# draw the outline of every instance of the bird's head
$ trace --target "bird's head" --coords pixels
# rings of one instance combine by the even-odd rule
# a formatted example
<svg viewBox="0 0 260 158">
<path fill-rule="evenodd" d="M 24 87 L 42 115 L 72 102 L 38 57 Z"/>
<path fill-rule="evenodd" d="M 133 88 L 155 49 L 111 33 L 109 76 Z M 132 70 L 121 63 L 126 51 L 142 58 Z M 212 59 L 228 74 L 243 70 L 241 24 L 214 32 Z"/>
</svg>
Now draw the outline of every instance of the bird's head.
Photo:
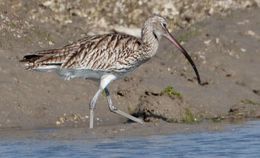
<svg viewBox="0 0 260 158">
<path fill-rule="evenodd" d="M 201 84 L 200 76 L 196 67 L 192 59 L 185 49 L 182 46 L 169 31 L 167 28 L 167 23 L 166 19 L 158 15 L 155 15 L 151 17 L 145 22 L 145 26 L 150 28 L 150 31 L 152 31 L 154 37 L 158 40 L 162 39 L 161 38 L 161 37 L 165 37 L 181 51 L 190 63 L 192 66 L 194 70 L 197 77 L 198 83 Z"/>
<path fill-rule="evenodd" d="M 154 36 L 157 40 L 160 40 L 162 36 L 165 36 L 166 37 L 169 31 L 168 32 L 167 25 L 168 25 L 166 19 L 158 15 L 155 15 L 147 19 L 147 21 L 145 23 L 146 27 L 150 27 L 150 29 L 151 29 Z"/>
</svg>

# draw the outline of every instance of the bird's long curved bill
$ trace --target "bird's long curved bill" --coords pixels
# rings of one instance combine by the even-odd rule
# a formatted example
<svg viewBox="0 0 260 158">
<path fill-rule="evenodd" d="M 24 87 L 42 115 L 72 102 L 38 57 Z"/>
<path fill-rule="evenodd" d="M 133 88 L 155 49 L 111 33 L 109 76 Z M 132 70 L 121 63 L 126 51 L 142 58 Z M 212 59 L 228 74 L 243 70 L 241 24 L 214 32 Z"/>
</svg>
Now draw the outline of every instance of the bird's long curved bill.
<svg viewBox="0 0 260 158">
<path fill-rule="evenodd" d="M 167 29 L 168 34 L 169 35 L 165 37 L 172 42 L 184 55 L 188 61 L 189 61 L 193 68 L 197 77 L 197 80 L 200 85 L 202 85 L 199 73 L 196 67 L 196 66 L 193 61 L 189 54 L 187 52 L 181 45 L 174 37 L 175 36 L 171 35 L 171 34 Z"/>
</svg>

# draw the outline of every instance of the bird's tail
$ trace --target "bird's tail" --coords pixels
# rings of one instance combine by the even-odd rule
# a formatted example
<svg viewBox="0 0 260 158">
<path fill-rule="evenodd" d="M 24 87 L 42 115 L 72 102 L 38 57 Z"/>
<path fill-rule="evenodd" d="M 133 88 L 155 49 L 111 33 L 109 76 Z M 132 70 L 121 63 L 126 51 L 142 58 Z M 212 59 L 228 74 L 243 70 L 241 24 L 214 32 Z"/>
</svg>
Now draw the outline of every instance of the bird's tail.
<svg viewBox="0 0 260 158">
<path fill-rule="evenodd" d="M 25 69 L 30 70 L 41 70 L 45 71 L 59 68 L 62 64 L 64 58 L 64 53 L 60 50 L 52 49 L 54 50 L 45 50 L 41 51 L 31 54 L 26 55 L 19 61 L 25 64 Z"/>
</svg>

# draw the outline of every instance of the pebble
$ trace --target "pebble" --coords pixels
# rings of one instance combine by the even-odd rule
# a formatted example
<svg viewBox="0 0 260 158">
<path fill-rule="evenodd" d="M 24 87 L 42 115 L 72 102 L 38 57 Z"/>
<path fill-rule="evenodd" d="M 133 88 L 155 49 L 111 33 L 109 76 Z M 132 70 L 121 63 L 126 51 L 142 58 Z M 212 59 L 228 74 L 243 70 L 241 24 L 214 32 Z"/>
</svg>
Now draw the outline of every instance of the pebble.
<svg viewBox="0 0 260 158">
<path fill-rule="evenodd" d="M 56 121 L 56 125 L 60 125 L 62 123 L 60 121 Z"/>
<path fill-rule="evenodd" d="M 221 39 L 217 38 L 215 40 L 217 45 L 218 43 L 219 45 L 220 40 Z"/>
<path fill-rule="evenodd" d="M 246 52 L 247 50 L 243 48 L 239 49 L 242 51 L 240 52 Z"/>
<path fill-rule="evenodd" d="M 211 40 L 208 40 L 204 41 L 204 44 L 209 45 L 211 42 Z"/>
<path fill-rule="evenodd" d="M 250 30 L 249 29 L 246 33 L 246 34 L 251 36 L 255 36 L 256 34 L 254 31 Z"/>
</svg>

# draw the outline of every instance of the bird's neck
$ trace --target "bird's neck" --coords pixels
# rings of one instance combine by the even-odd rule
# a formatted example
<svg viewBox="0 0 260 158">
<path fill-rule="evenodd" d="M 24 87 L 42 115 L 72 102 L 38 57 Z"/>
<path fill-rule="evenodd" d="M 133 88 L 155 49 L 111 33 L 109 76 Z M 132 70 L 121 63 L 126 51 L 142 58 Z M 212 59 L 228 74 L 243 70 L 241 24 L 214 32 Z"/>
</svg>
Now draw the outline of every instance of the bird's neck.
<svg viewBox="0 0 260 158">
<path fill-rule="evenodd" d="M 142 30 L 142 36 L 141 34 L 142 44 L 143 54 L 146 58 L 150 58 L 154 56 L 156 54 L 159 44 L 159 38 L 155 36 L 153 32 L 153 28 L 150 26 L 144 25 L 143 29 Z"/>
</svg>

